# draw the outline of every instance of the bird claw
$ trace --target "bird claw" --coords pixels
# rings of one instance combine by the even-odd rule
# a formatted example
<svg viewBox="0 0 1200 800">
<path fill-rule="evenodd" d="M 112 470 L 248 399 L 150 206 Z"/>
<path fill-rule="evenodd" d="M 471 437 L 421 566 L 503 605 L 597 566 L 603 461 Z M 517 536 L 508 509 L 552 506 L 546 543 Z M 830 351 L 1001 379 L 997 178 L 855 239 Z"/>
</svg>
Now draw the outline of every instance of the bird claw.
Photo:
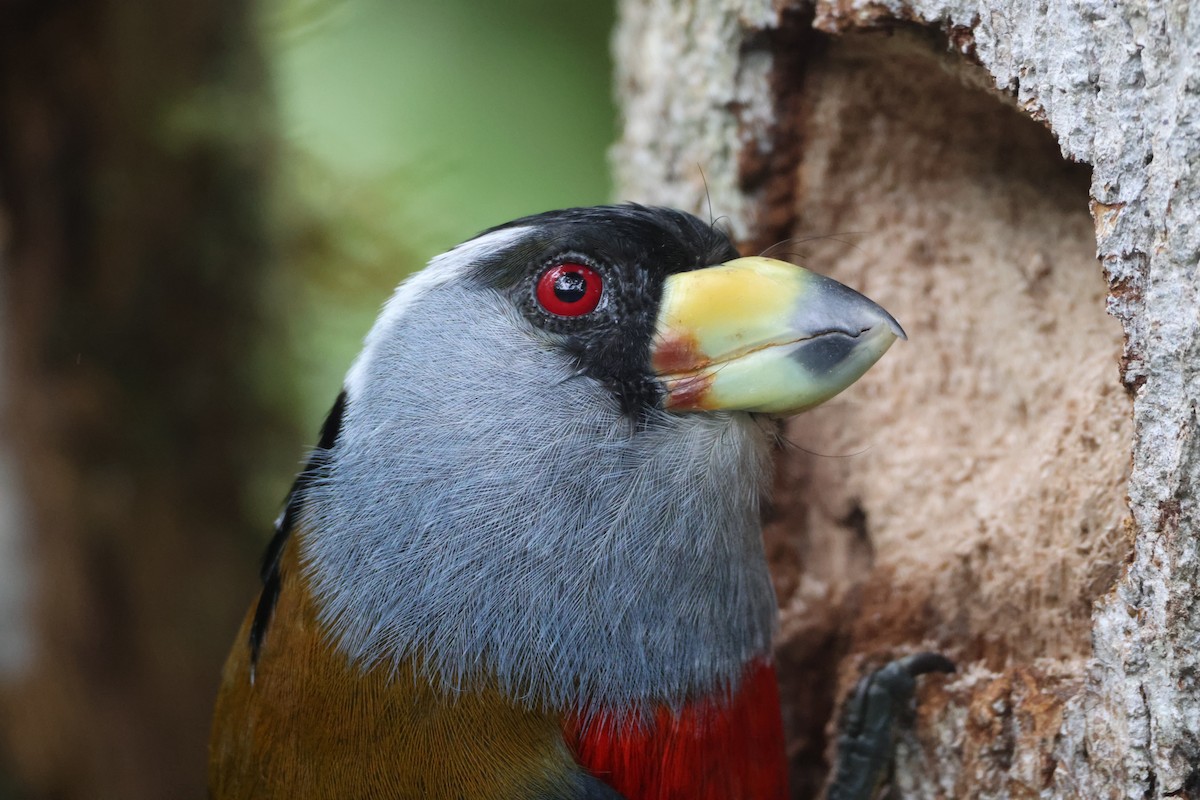
<svg viewBox="0 0 1200 800">
<path fill-rule="evenodd" d="M 826 792 L 826 800 L 870 800 L 887 776 L 892 763 L 897 723 L 909 714 L 918 676 L 932 672 L 950 673 L 956 670 L 953 662 L 938 653 L 923 652 L 895 660 L 862 678 L 843 707 L 833 779 Z"/>
</svg>

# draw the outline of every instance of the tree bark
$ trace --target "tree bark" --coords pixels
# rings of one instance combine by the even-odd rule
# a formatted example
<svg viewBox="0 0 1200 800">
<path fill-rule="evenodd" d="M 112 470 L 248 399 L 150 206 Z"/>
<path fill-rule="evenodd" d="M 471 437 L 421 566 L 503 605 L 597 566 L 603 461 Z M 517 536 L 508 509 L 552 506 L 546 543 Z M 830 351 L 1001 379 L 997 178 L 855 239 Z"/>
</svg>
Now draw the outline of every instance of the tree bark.
<svg viewBox="0 0 1200 800">
<path fill-rule="evenodd" d="M 182 798 L 203 796 L 206 737 L 220 664 L 253 585 L 251 569 L 264 526 L 246 519 L 245 486 L 270 430 L 248 366 L 262 318 L 258 310 L 267 261 L 260 186 L 270 153 L 271 116 L 247 2 L 161 3 L 154 0 L 0 0 L 0 264 L 3 281 L 3 428 L 6 494 L 25 498 L 19 517 L 4 509 L 2 547 L 25 555 L 31 624 L 3 629 L 6 671 L 0 676 L 0 773 L 11 772 L 19 797 Z"/>
<path fill-rule="evenodd" d="M 869 294 L 895 314 L 911 335 L 843 398 L 792 422 L 779 460 L 775 512 L 766 532 L 783 613 L 778 646 L 798 798 L 817 796 L 825 777 L 834 704 L 866 668 L 916 648 L 944 651 L 960 664 L 956 677 L 926 681 L 914 727 L 902 737 L 893 785 L 903 797 L 1200 798 L 1200 594 L 1197 487 L 1200 482 L 1200 280 L 1200 175 L 1200 21 L 1184 0 L 1144 4 L 836 0 L 812 4 L 747 0 L 623 0 L 615 43 L 624 130 L 612 156 L 622 197 L 697 210 L 723 217 L 747 252 L 789 253 Z"/>
</svg>

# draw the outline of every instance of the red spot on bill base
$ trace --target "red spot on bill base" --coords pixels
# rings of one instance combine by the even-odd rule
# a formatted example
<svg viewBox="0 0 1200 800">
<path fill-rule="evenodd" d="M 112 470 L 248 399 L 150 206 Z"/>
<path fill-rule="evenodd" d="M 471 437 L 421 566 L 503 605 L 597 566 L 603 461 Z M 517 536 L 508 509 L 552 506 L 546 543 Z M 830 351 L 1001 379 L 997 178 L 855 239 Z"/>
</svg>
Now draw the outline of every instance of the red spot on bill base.
<svg viewBox="0 0 1200 800">
<path fill-rule="evenodd" d="M 653 368 L 660 375 L 669 375 L 694 371 L 708 365 L 710 361 L 700 350 L 698 342 L 693 336 L 672 331 L 657 340 L 652 353 L 651 360 Z"/>
<path fill-rule="evenodd" d="M 705 398 L 715 378 L 710 374 L 697 374 L 666 380 L 668 394 L 665 405 L 668 410 L 678 411 L 695 410 L 706 410 Z"/>
</svg>

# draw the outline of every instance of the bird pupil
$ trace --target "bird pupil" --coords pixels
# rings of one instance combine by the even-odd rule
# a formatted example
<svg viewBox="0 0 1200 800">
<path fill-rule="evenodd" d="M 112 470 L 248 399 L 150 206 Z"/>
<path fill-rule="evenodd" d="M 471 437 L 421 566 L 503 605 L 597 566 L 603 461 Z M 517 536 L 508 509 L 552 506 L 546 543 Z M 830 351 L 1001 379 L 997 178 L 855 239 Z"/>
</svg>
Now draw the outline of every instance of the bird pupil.
<svg viewBox="0 0 1200 800">
<path fill-rule="evenodd" d="M 587 288 L 587 281 L 584 275 L 579 272 L 564 272 L 556 277 L 554 285 L 554 293 L 557 299 L 565 303 L 575 303 L 581 300 L 585 296 Z"/>
</svg>

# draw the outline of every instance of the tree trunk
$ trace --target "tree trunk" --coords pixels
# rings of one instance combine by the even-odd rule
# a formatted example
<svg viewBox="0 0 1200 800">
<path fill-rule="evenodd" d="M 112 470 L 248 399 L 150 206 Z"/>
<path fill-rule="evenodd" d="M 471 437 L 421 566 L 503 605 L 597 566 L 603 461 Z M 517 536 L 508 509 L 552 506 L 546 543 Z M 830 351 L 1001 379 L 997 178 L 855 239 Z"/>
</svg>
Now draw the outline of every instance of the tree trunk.
<svg viewBox="0 0 1200 800">
<path fill-rule="evenodd" d="M 624 132 L 613 157 L 622 197 L 707 212 L 705 180 L 713 214 L 726 218 L 746 252 L 787 253 L 866 292 L 895 314 L 911 335 L 841 399 L 793 421 L 779 461 L 775 513 L 766 530 L 783 614 L 778 646 L 798 797 L 816 797 L 825 778 L 834 705 L 863 670 L 916 648 L 944 651 L 960 664 L 956 677 L 927 680 L 913 728 L 901 738 L 894 787 L 907 797 L 1200 798 L 1200 594 L 1197 487 L 1200 482 L 1200 281 L 1200 172 L 1200 19 L 1185 0 L 1145 4 L 842 0 L 803 5 L 756 0 L 624 0 L 616 41 Z"/>
<path fill-rule="evenodd" d="M 251 566 L 265 530 L 245 519 L 244 481 L 264 442 L 262 405 L 255 396 L 250 368 L 265 263 L 260 186 L 272 121 L 246 1 L 163 3 L 156 0 L 0 0 L 0 265 L 3 351 L 0 502 L 25 499 L 0 511 L 0 595 L 9 618 L 0 623 L 0 788 L 8 771 L 19 797 L 174 798 L 203 797 L 206 732 L 221 661 L 253 585 Z M 8 582 L 29 571 L 26 587 Z"/>
</svg>

